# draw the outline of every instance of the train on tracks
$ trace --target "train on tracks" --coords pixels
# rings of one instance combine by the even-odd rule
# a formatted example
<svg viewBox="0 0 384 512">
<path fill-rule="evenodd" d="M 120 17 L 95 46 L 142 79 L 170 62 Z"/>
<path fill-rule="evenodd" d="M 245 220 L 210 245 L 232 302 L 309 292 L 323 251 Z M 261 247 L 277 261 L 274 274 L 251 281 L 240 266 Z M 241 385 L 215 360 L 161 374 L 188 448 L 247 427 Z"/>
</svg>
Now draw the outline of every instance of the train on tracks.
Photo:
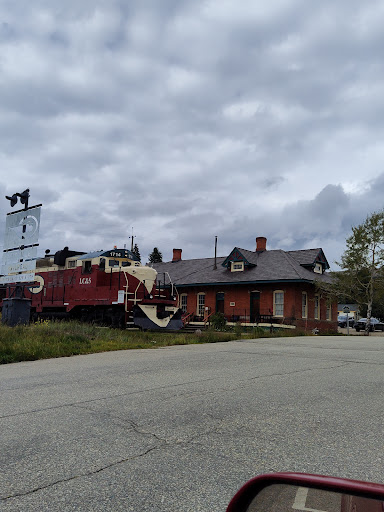
<svg viewBox="0 0 384 512">
<path fill-rule="evenodd" d="M 155 269 L 146 265 L 142 265 L 133 252 L 126 249 L 116 249 L 87 253 L 72 251 L 66 247 L 52 255 L 47 254 L 42 258 L 36 260 L 35 282 L 24 286 L 24 297 L 31 300 L 31 320 L 50 318 L 75 319 L 123 328 L 134 327 L 142 329 L 175 330 L 182 328 L 181 311 L 178 306 L 177 289 L 173 286 L 162 284 Z M 11 298 L 18 284 L 10 284 L 3 291 L 3 298 Z"/>
</svg>

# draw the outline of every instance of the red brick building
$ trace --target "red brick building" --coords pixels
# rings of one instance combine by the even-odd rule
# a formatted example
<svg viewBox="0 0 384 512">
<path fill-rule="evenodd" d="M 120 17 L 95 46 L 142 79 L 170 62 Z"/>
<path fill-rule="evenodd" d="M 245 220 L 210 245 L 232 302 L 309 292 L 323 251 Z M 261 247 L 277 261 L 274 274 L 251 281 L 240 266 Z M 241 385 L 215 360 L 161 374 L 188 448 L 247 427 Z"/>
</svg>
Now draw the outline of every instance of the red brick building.
<svg viewBox="0 0 384 512">
<path fill-rule="evenodd" d="M 176 285 L 179 296 L 179 304 L 185 314 L 189 314 L 195 320 L 203 320 L 216 311 L 223 313 L 228 321 L 254 324 L 268 322 L 292 325 L 309 331 L 317 328 L 321 331 L 337 331 L 337 304 L 328 305 L 317 289 L 315 281 L 330 281 L 330 276 L 325 272 L 330 267 L 321 248 L 293 251 L 267 250 L 267 239 L 259 236 L 256 240 L 256 251 L 251 251 L 235 247 L 227 257 L 181 260 L 182 249 L 174 249 L 172 261 L 154 265 L 161 279 L 169 283 L 169 279 Z"/>
</svg>

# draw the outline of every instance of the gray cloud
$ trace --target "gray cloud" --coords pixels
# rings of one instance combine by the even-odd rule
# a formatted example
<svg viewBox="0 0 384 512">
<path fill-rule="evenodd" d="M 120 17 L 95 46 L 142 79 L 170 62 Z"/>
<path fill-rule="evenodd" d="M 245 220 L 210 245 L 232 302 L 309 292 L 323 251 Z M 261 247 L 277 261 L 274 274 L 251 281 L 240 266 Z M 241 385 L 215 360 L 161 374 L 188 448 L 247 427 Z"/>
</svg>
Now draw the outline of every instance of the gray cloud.
<svg viewBox="0 0 384 512">
<path fill-rule="evenodd" d="M 133 228 L 143 257 L 157 245 L 168 259 L 174 246 L 182 246 L 184 257 L 211 256 L 215 234 L 223 255 L 237 245 L 253 249 L 255 236 L 266 235 L 269 247 L 291 249 L 322 246 L 330 261 L 339 258 L 352 225 L 362 222 L 368 213 L 381 208 L 384 179 L 382 139 L 384 123 L 382 55 L 384 10 L 380 2 L 361 3 L 356 0 L 313 4 L 300 0 L 273 0 L 264 5 L 245 0 L 241 7 L 231 0 L 139 2 L 109 1 L 37 1 L 32 3 L 4 1 L 0 7 L 0 190 L 3 195 L 31 187 L 32 201 L 43 203 L 41 243 L 55 251 L 66 244 L 84 250 L 128 243 Z M 0 201 L 0 216 L 9 209 L 5 201 Z"/>
</svg>

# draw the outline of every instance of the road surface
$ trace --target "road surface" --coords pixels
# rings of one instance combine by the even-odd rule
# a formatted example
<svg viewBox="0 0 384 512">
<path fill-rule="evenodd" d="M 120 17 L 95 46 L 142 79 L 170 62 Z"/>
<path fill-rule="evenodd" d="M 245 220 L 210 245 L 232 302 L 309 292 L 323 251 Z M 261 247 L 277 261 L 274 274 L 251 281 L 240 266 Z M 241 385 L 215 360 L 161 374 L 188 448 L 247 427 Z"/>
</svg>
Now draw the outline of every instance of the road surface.
<svg viewBox="0 0 384 512">
<path fill-rule="evenodd" d="M 1 403 L 0 408 L 0 511 L 175 511 L 180 512 L 223 511 L 231 496 L 244 481 L 259 473 L 274 471 L 295 471 L 328 474 L 384 482 L 383 437 L 384 399 L 384 339 L 380 337 L 312 337 L 254 340 L 204 345 L 179 346 L 153 350 L 134 350 L 13 364 L 0 366 Z"/>
</svg>

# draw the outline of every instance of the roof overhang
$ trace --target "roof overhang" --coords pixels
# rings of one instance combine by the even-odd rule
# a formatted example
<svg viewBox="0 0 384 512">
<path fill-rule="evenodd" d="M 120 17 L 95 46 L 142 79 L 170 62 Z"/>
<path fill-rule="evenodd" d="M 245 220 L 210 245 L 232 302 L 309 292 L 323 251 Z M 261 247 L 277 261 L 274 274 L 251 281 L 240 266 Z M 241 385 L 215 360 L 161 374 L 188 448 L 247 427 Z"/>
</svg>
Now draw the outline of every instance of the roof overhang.
<svg viewBox="0 0 384 512">
<path fill-rule="evenodd" d="M 284 283 L 295 283 L 310 284 L 314 284 L 314 280 L 296 279 L 290 279 L 288 280 L 262 280 L 244 281 L 228 282 L 196 283 L 190 283 L 186 284 L 174 282 L 173 284 L 177 287 L 193 287 L 200 286 L 198 287 L 207 286 L 217 286 L 250 285 L 261 284 Z"/>
</svg>

